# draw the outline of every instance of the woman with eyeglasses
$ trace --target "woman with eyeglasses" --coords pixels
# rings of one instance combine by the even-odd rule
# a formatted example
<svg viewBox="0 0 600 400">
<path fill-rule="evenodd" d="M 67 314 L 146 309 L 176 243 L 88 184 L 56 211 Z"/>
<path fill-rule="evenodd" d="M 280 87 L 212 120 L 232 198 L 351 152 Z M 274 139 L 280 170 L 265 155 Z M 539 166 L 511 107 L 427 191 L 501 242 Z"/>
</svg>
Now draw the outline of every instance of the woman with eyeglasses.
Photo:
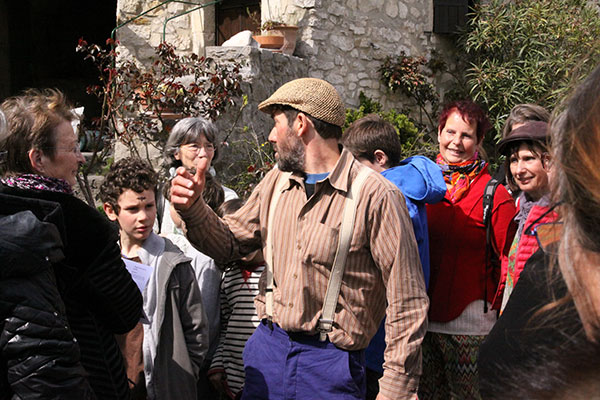
<svg viewBox="0 0 600 400">
<path fill-rule="evenodd" d="M 512 242 L 508 257 L 502 260 L 502 274 L 496 300 L 501 303 L 500 312 L 503 311 L 522 270 L 530 257 L 536 252 L 539 247 L 533 232 L 537 225 L 556 220 L 557 216 L 555 212 L 547 212 L 550 205 L 550 193 L 549 178 L 550 156 L 548 152 L 549 132 L 547 123 L 540 121 L 530 121 L 522 124 L 513 130 L 498 143 L 498 152 L 506 157 L 504 165 L 507 185 L 513 192 L 518 192 L 519 196 L 517 200 L 518 210 L 515 220 L 518 225 L 517 232 Z"/>
<path fill-rule="evenodd" d="M 201 117 L 191 117 L 182 119 L 175 124 L 170 133 L 164 151 L 164 166 L 169 179 L 175 176 L 175 171 L 178 167 L 182 166 L 191 171 L 195 171 L 196 165 L 201 158 L 208 159 L 209 165 L 218 157 L 217 136 L 217 129 L 213 122 Z M 173 233 L 179 234 L 183 233 L 173 221 L 169 207 L 168 196 L 162 196 L 159 202 L 164 204 L 159 207 L 165 210 L 158 217 L 158 233 L 167 235 Z M 212 181 L 216 181 L 214 185 L 207 183 L 210 187 L 217 186 L 221 187 L 223 194 L 216 196 L 216 200 L 207 202 L 215 211 L 222 202 L 239 197 L 233 190 L 222 185 L 214 179 L 214 170 L 206 175 Z M 168 184 L 165 191 L 168 191 Z M 219 189 L 214 187 L 215 191 Z"/>
<path fill-rule="evenodd" d="M 21 95 L 6 99 L 0 106 L 6 117 L 8 129 L 0 138 L 0 194 L 17 198 L 22 209 L 32 211 L 40 220 L 54 225 L 60 236 L 64 258 L 52 264 L 58 290 L 65 306 L 67 321 L 81 354 L 81 363 L 97 399 L 128 399 L 129 395 L 123 360 L 114 335 L 130 331 L 140 319 L 142 310 L 142 296 L 123 263 L 117 243 L 118 234 L 110 223 L 96 210 L 73 195 L 78 169 L 85 160 L 79 151 L 79 143 L 70 122 L 75 119 L 62 93 L 56 90 L 30 90 Z M 34 319 L 25 328 L 37 327 L 41 329 L 38 345 L 40 351 L 47 350 L 55 342 L 44 340 L 44 335 L 51 332 L 52 326 L 45 327 L 41 312 L 28 316 Z M 56 362 L 45 366 L 60 376 L 62 367 Z M 35 366 L 41 359 L 33 354 L 28 366 Z M 25 375 L 36 371 L 25 368 L 20 372 Z M 5 257 L 0 261 L 3 269 L 14 265 L 4 265 Z M 61 392 L 60 381 L 55 388 L 56 394 Z M 7 204 L 2 204 L 1 210 L 7 211 Z M 50 214 L 49 207 L 54 207 Z"/>
<path fill-rule="evenodd" d="M 600 68 L 598 65 L 563 104 L 564 110 L 551 122 L 552 162 L 551 198 L 561 219 L 552 223 L 539 224 L 544 214 L 530 224 L 538 226 L 531 229 L 541 247 L 527 262 L 500 318 L 480 350 L 480 390 L 485 399 L 525 398 L 530 399 L 595 399 L 600 397 L 600 289 L 600 178 L 597 162 L 600 152 Z"/>
<path fill-rule="evenodd" d="M 161 216 L 160 233 L 175 243 L 190 259 L 196 275 L 209 325 L 209 350 L 207 356 L 206 367 L 201 371 L 198 386 L 198 398 L 212 398 L 218 395 L 209 380 L 207 375 L 211 360 L 218 343 L 220 324 L 220 300 L 219 296 L 222 273 L 212 259 L 195 249 L 183 234 L 181 220 L 174 208 L 170 207 L 168 196 L 168 183 L 158 202 L 163 204 Z M 165 165 L 170 177 L 174 177 L 176 168 L 182 166 L 191 171 L 195 171 L 196 165 L 201 158 L 208 159 L 209 166 L 216 159 L 218 151 L 217 144 L 217 128 L 212 122 L 201 117 L 192 117 L 180 120 L 171 131 L 165 147 Z M 207 171 L 207 182 L 203 194 L 204 201 L 216 210 L 224 201 L 239 197 L 234 191 L 221 185 L 211 173 Z"/>
</svg>

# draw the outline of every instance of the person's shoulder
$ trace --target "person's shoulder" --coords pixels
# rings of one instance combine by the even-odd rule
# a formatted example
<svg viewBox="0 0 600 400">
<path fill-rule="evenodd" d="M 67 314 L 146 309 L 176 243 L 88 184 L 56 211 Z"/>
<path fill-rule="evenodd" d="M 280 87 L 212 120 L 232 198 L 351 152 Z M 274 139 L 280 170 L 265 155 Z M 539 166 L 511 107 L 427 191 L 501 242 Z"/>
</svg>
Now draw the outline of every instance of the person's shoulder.
<svg viewBox="0 0 600 400">
<path fill-rule="evenodd" d="M 498 182 L 494 195 L 494 208 L 501 206 L 516 210 L 515 202 L 512 196 L 508 191 L 505 186 Z"/>
<path fill-rule="evenodd" d="M 173 282 L 173 277 L 180 283 L 185 285 L 185 283 L 196 279 L 191 262 L 191 258 L 185 255 L 182 250 L 167 238 L 156 235 L 160 240 L 164 241 L 164 250 L 157 256 L 159 268 L 161 268 L 163 276 L 168 276 L 169 281 Z"/>
<path fill-rule="evenodd" d="M 222 188 L 224 193 L 224 201 L 226 201 L 239 198 L 238 194 L 233 190 L 223 185 L 222 184 Z"/>
<path fill-rule="evenodd" d="M 164 251 L 159 256 L 161 259 L 166 261 L 174 266 L 179 264 L 188 263 L 191 261 L 190 257 L 186 256 L 183 250 L 172 241 L 168 238 L 162 236 L 156 235 L 160 240 L 164 241 Z"/>
<path fill-rule="evenodd" d="M 108 220 L 108 218 L 99 211 L 75 196 L 62 193 L 51 192 L 47 198 L 57 202 L 61 205 L 65 219 L 65 225 L 71 230 L 77 232 L 78 238 L 71 237 L 70 240 L 75 240 L 93 237 L 100 241 L 114 241 L 118 234 L 118 230 L 116 226 Z"/>
<path fill-rule="evenodd" d="M 379 173 L 364 165 L 356 161 L 352 167 L 350 186 L 356 182 L 360 174 L 366 174 L 366 179 L 364 180 L 362 193 L 366 194 L 374 192 L 383 192 L 390 191 L 400 192 L 399 188 L 394 183 L 387 179 Z"/>
<path fill-rule="evenodd" d="M 392 182 L 384 177 L 379 173 L 361 164 L 357 163 L 359 166 L 353 178 L 353 182 L 358 175 L 359 170 L 366 171 L 362 173 L 368 174 L 360 191 L 359 202 L 368 201 L 368 207 L 373 210 L 374 210 L 385 203 L 390 203 L 405 204 L 405 197 L 402 191 Z"/>
</svg>

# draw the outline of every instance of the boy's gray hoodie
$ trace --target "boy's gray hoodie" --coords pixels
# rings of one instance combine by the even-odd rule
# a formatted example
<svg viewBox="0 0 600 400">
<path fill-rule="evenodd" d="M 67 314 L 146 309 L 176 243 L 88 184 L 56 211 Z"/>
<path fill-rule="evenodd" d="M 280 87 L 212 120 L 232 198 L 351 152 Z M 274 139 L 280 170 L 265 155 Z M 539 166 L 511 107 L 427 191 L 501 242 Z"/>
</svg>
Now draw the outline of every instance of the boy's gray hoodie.
<svg viewBox="0 0 600 400">
<path fill-rule="evenodd" d="M 200 293 L 190 261 L 171 241 L 152 233 L 144 243 L 138 255 L 143 263 L 152 266 L 154 270 L 144 291 L 144 311 L 150 323 L 144 323 L 143 359 L 148 400 L 178 399 L 197 399 L 196 390 L 198 372 L 205 359 L 208 348 L 208 328 L 206 316 L 202 304 Z"/>
</svg>

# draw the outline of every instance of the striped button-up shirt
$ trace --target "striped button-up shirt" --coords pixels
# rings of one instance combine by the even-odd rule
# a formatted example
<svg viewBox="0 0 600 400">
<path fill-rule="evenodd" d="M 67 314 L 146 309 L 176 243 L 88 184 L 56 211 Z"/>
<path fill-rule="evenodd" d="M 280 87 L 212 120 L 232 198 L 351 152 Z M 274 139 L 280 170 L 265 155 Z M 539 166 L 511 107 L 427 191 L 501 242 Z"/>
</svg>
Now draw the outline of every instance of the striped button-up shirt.
<svg viewBox="0 0 600 400">
<path fill-rule="evenodd" d="M 273 231 L 274 310 L 273 320 L 287 331 L 315 334 L 337 246 L 345 197 L 360 168 L 366 168 L 356 161 L 348 151 L 344 149 L 336 165 L 327 178 L 316 184 L 314 196 L 307 200 L 302 176 L 295 174 L 290 175 L 274 211 L 269 211 L 271 197 L 282 172 L 277 169 L 270 171 L 260 183 L 240 210 L 220 220 L 209 208 L 199 201 L 182 214 L 188 237 L 194 245 L 221 264 L 264 246 L 269 217 L 274 218 Z M 428 302 L 418 252 L 410 219 L 402 195 L 398 189 L 379 174 L 369 176 L 360 193 L 357 205 L 356 218 L 332 331 L 328 335 L 331 342 L 345 350 L 365 349 L 385 314 L 387 347 L 385 353 L 384 376 L 380 382 L 380 392 L 391 398 L 412 398 L 416 392 L 421 368 L 421 343 L 426 330 Z M 260 284 L 260 293 L 255 300 L 258 316 L 266 318 L 264 295 L 267 275 L 263 273 Z"/>
</svg>

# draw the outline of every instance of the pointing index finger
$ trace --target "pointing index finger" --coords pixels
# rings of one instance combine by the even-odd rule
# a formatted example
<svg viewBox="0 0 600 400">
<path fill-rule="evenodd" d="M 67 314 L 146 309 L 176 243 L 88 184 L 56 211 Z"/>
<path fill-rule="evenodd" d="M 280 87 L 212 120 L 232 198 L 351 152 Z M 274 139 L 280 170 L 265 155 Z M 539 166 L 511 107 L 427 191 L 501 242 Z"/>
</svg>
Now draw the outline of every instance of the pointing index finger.
<svg viewBox="0 0 600 400">
<path fill-rule="evenodd" d="M 206 158 L 201 158 L 196 165 L 196 172 L 194 177 L 194 181 L 197 183 L 203 178 L 208 168 L 208 159 Z"/>
</svg>

